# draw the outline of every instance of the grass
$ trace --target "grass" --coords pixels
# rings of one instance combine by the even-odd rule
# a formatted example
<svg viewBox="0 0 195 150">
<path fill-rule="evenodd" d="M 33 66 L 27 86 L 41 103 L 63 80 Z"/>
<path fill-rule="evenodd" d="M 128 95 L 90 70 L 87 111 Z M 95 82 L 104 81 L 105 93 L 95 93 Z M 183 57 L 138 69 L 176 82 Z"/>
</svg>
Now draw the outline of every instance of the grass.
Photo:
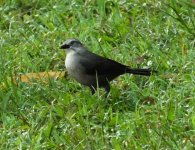
<svg viewBox="0 0 195 150">
<path fill-rule="evenodd" d="M 195 50 L 195 5 L 193 1 L 176 0 L 168 1 L 147 0 L 99 1 L 90 0 L 86 1 L 78 0 L 69 1 L 45 0 L 40 1 L 32 0 L 13 0 L 7 1 L 1 0 L 0 5 L 0 86 L 0 149 L 118 149 L 195 149 L 195 74 L 194 70 Z M 16 86 L 10 78 L 16 75 L 33 72 L 54 71 L 65 71 L 64 65 L 65 53 L 59 49 L 60 44 L 71 37 L 76 37 L 95 53 L 105 56 L 131 66 L 143 68 L 148 67 L 158 70 L 158 74 L 148 77 L 124 75 L 116 79 L 112 84 L 111 94 L 107 99 L 103 95 L 104 91 L 100 90 L 98 94 L 92 96 L 89 89 L 82 86 L 72 79 L 67 77 L 60 80 L 52 79 L 47 83 L 40 81 L 34 80 L 29 84 L 19 82 Z M 145 56 L 145 60 L 139 59 Z"/>
</svg>

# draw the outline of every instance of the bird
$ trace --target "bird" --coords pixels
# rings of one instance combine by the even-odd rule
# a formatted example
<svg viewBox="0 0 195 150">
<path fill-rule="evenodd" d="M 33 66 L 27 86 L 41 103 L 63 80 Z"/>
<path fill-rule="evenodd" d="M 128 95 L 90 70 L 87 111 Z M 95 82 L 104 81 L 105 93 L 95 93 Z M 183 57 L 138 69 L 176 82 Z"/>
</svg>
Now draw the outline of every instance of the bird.
<svg viewBox="0 0 195 150">
<path fill-rule="evenodd" d="M 150 69 L 133 69 L 126 65 L 124 65 L 114 60 L 112 60 L 108 58 L 103 57 L 92 52 L 86 47 L 77 39 L 71 38 L 72 39 L 67 39 L 60 47 L 60 49 L 62 49 L 66 51 L 66 53 L 65 66 L 69 75 L 77 81 L 83 85 L 87 86 L 91 89 L 92 95 L 96 92 L 98 87 L 100 88 L 104 88 L 107 94 L 110 92 L 110 82 L 120 75 L 127 73 L 137 75 L 149 76 L 154 72 Z"/>
</svg>

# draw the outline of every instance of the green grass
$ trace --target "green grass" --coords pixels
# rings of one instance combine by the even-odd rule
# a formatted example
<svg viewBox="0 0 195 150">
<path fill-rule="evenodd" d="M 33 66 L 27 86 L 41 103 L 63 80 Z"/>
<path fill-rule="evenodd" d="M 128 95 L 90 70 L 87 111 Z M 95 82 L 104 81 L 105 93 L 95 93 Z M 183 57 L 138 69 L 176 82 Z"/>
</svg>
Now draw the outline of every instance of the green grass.
<svg viewBox="0 0 195 150">
<path fill-rule="evenodd" d="M 189 0 L 166 0 L 162 1 L 156 0 L 125 0 L 121 1 L 89 0 L 85 1 L 79 0 L 67 1 L 47 0 L 9 0 L 0 0 L 0 7 L 0 132 L 0 149 L 118 149 L 195 149 L 195 143 L 195 57 L 195 3 Z M 143 68 L 148 67 L 158 70 L 158 74 L 148 77 L 125 75 L 119 77 L 113 83 L 109 98 L 104 98 L 104 91 L 100 90 L 96 95 L 91 95 L 90 90 L 69 78 L 58 80 L 53 79 L 46 84 L 40 81 L 34 81 L 30 84 L 20 83 L 16 86 L 9 78 L 24 73 L 48 71 L 65 71 L 64 64 L 65 54 L 59 47 L 65 40 L 73 37 L 77 38 L 95 53 L 105 56 L 131 66 Z M 140 63 L 136 61 L 142 56 L 148 57 Z"/>
</svg>

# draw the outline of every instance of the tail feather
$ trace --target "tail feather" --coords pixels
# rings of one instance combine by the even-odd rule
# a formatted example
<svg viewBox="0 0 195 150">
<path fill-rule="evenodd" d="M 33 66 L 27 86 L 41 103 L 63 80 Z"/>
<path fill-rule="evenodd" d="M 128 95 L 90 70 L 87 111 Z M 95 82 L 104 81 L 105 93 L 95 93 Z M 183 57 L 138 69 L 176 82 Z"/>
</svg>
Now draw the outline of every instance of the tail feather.
<svg viewBox="0 0 195 150">
<path fill-rule="evenodd" d="M 126 73 L 129 73 L 139 75 L 150 76 L 151 75 L 153 71 L 150 69 L 135 69 L 127 68 Z"/>
</svg>

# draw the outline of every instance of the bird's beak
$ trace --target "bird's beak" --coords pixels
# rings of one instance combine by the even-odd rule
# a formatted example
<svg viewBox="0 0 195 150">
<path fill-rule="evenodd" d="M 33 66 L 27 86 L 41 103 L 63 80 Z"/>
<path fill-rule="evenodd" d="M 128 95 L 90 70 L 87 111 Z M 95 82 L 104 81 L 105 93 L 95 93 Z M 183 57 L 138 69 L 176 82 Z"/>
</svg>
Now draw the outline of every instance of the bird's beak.
<svg viewBox="0 0 195 150">
<path fill-rule="evenodd" d="M 60 49 L 66 49 L 70 48 L 70 46 L 66 44 L 62 44 L 64 45 L 60 46 Z"/>
</svg>

